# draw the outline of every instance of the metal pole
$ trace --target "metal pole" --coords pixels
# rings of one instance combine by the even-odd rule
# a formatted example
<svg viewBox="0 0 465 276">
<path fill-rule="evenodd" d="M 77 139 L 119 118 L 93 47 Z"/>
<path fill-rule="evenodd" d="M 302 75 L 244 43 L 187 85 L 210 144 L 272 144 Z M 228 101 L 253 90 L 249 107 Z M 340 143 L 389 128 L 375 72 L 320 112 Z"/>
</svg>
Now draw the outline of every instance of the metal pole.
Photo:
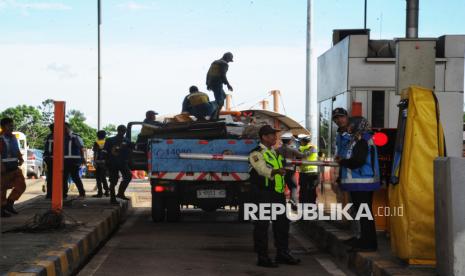
<svg viewBox="0 0 465 276">
<path fill-rule="evenodd" d="M 418 32 L 419 10 L 419 0 L 407 0 L 406 3 L 407 4 L 406 11 L 406 37 L 409 38 L 418 38 Z"/>
<path fill-rule="evenodd" d="M 232 98 L 231 94 L 227 94 L 226 97 L 226 111 L 231 111 L 231 96 Z"/>
<path fill-rule="evenodd" d="M 273 97 L 273 111 L 277 113 L 279 113 L 279 99 L 280 91 L 278 90 L 272 90 L 271 93 Z"/>
<path fill-rule="evenodd" d="M 98 0 L 98 119 L 97 126 L 98 130 L 101 130 L 101 0 Z"/>
<path fill-rule="evenodd" d="M 211 154 L 194 153 L 180 153 L 178 157 L 182 159 L 205 160 L 231 161 L 248 162 L 249 160 L 248 156 L 236 155 Z M 330 161 L 314 161 L 300 160 L 286 159 L 286 165 L 303 165 L 326 166 L 337 167 L 340 165 L 336 162 Z"/>
<path fill-rule="evenodd" d="M 364 29 L 367 29 L 367 0 L 365 0 L 364 3 Z"/>
<path fill-rule="evenodd" d="M 306 102 L 306 106 L 305 127 L 311 131 L 312 125 L 312 110 L 311 106 L 312 102 L 311 83 L 311 60 L 312 56 L 311 49 L 311 12 L 312 0 L 307 0 L 307 21 L 306 44 Z"/>
<path fill-rule="evenodd" d="M 265 99 L 260 102 L 262 106 L 263 111 L 264 110 L 268 110 L 268 104 L 269 104 L 268 100 Z"/>
</svg>

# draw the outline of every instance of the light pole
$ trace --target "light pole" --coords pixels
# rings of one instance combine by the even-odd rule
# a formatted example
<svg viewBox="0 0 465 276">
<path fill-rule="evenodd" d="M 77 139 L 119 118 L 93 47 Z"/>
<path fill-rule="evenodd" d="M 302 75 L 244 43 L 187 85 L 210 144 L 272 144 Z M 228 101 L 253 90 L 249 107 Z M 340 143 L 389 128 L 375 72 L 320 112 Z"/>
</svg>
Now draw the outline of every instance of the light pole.
<svg viewBox="0 0 465 276">
<path fill-rule="evenodd" d="M 98 119 L 97 126 L 98 130 L 101 130 L 101 58 L 100 54 L 101 48 L 100 41 L 101 43 L 101 0 L 98 0 L 98 4 L 97 2 L 98 8 L 98 42 L 97 40 L 98 46 L 98 54 L 97 52 L 98 58 L 98 108 Z"/>
<path fill-rule="evenodd" d="M 312 19 L 311 21 L 312 0 L 307 0 L 307 19 L 306 42 L 306 102 L 305 100 L 306 106 L 305 127 L 313 133 L 314 131 L 312 128 L 312 102 L 311 79 L 311 60 L 312 56 L 311 49 L 311 39 Z"/>
</svg>

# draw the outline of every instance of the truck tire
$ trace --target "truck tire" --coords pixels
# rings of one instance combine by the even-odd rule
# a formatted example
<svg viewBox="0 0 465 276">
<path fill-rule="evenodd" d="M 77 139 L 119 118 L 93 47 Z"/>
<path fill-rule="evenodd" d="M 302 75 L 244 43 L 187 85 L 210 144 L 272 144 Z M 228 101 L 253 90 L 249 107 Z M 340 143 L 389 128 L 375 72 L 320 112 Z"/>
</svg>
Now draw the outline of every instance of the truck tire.
<svg viewBox="0 0 465 276">
<path fill-rule="evenodd" d="M 165 220 L 165 204 L 164 200 L 162 196 L 155 193 L 152 193 L 152 206 L 151 210 L 152 220 L 155 222 L 161 222 Z"/>
<path fill-rule="evenodd" d="M 177 222 L 180 218 L 181 213 L 180 210 L 180 205 L 179 200 L 175 197 L 169 197 L 165 199 L 166 201 L 166 209 L 167 209 L 166 213 L 167 221 L 170 222 Z"/>
</svg>

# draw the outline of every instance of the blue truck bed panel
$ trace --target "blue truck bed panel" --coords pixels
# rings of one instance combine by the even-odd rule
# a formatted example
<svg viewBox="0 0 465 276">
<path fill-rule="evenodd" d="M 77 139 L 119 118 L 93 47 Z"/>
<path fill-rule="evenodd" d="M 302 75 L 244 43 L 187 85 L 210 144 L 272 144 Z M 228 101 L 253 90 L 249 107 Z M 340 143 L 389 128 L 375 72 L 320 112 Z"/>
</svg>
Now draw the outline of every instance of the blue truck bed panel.
<svg viewBox="0 0 465 276">
<path fill-rule="evenodd" d="M 153 139 L 150 141 L 151 149 L 151 160 L 152 172 L 228 172 L 247 173 L 249 170 L 249 164 L 246 162 L 231 161 L 181 159 L 177 156 L 181 153 L 223 154 L 226 152 L 236 155 L 248 155 L 253 148 L 257 147 L 259 141 L 253 140 L 231 139 L 206 140 L 192 139 Z"/>
</svg>

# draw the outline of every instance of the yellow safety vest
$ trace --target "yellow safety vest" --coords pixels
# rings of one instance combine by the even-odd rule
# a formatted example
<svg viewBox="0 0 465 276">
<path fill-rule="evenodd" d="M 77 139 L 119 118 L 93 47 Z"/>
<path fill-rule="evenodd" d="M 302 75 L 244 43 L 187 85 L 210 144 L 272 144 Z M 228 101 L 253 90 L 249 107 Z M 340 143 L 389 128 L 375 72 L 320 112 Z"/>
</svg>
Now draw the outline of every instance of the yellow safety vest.
<svg viewBox="0 0 465 276">
<path fill-rule="evenodd" d="M 270 165 L 274 169 L 278 169 L 283 168 L 283 157 L 280 155 L 276 156 L 273 152 L 269 150 L 265 150 L 263 154 L 265 162 Z M 278 193 L 284 193 L 285 187 L 284 177 L 279 174 L 274 175 L 274 190 Z M 269 182 L 270 182 L 268 178 L 265 178 L 266 180 L 265 184 L 268 189 L 269 186 Z"/>
<path fill-rule="evenodd" d="M 207 103 L 209 102 L 209 98 L 208 95 L 202 92 L 194 92 L 196 93 L 191 93 L 187 98 L 191 106 L 195 106 Z"/>
<path fill-rule="evenodd" d="M 299 151 L 303 153 L 307 152 L 311 150 L 312 151 L 310 155 L 308 156 L 306 160 L 309 161 L 318 161 L 318 155 L 317 148 L 311 144 L 309 143 L 308 145 L 302 146 L 299 147 Z M 318 167 L 313 165 L 301 165 L 301 172 L 306 173 L 317 173 L 318 171 Z"/>
</svg>

